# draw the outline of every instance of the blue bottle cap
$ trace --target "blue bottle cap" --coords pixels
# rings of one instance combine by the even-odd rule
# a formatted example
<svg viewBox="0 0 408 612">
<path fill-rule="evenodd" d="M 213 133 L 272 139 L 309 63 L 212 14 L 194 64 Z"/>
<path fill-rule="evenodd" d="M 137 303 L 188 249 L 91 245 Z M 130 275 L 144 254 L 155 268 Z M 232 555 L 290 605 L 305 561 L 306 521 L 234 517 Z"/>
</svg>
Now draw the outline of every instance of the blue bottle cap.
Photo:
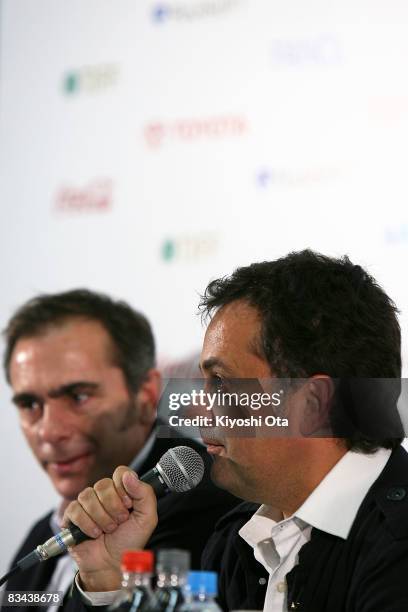
<svg viewBox="0 0 408 612">
<path fill-rule="evenodd" d="M 212 596 L 216 596 L 218 591 L 217 586 L 217 572 L 197 571 L 191 571 L 188 575 L 188 584 L 191 591 L 193 595 L 206 594 Z"/>
</svg>

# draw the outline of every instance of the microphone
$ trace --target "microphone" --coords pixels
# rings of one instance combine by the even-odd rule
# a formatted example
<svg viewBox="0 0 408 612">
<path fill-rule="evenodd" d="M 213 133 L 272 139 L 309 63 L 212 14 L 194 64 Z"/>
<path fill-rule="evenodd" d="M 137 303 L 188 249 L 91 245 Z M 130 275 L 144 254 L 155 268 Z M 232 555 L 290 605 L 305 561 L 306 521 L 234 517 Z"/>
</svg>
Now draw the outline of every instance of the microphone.
<svg viewBox="0 0 408 612">
<path fill-rule="evenodd" d="M 181 493 L 192 489 L 198 485 L 204 475 L 204 465 L 202 457 L 193 449 L 187 446 L 178 446 L 167 450 L 156 465 L 156 466 L 140 477 L 141 481 L 151 485 L 158 499 L 171 492 Z M 68 547 L 74 546 L 85 540 L 92 538 L 84 533 L 72 522 L 69 527 L 62 530 L 43 544 L 39 545 L 36 549 L 18 561 L 12 573 L 23 570 L 43 561 L 67 551 Z M 1 585 L 6 577 L 0 581 Z M 11 573 L 7 574 L 7 580 Z"/>
</svg>

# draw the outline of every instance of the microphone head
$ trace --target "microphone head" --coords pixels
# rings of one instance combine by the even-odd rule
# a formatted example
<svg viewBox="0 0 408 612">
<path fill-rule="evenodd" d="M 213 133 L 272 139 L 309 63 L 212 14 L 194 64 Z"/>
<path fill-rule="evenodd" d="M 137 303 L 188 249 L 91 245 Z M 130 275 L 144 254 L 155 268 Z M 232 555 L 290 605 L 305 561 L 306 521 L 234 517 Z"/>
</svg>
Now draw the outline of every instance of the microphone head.
<svg viewBox="0 0 408 612">
<path fill-rule="evenodd" d="M 174 492 L 184 492 L 192 489 L 200 483 L 204 473 L 204 463 L 202 458 L 193 448 L 186 446 L 179 446 L 170 449 L 162 456 L 156 466 L 169 489 Z"/>
</svg>

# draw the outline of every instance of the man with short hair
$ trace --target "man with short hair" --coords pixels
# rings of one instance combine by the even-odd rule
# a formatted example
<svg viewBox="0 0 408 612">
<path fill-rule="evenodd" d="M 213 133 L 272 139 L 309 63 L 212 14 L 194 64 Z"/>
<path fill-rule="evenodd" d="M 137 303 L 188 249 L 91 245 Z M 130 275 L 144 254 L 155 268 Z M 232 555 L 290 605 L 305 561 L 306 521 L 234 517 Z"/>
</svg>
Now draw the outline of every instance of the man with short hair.
<svg viewBox="0 0 408 612">
<path fill-rule="evenodd" d="M 200 304 L 206 313 L 213 315 L 205 337 L 200 365 L 207 380 L 219 386 L 229 379 L 270 377 L 300 380 L 285 404 L 288 420 L 302 412 L 302 431 L 294 429 L 289 436 L 239 439 L 222 430 L 203 438 L 213 459 L 212 480 L 219 486 L 250 502 L 242 505 L 221 520 L 204 554 L 204 567 L 220 568 L 221 601 L 225 609 L 262 608 L 275 612 L 286 610 L 369 612 L 401 612 L 408 607 L 408 588 L 404 577 L 408 570 L 408 458 L 401 444 L 403 432 L 396 405 L 400 389 L 401 363 L 400 331 L 394 303 L 361 267 L 353 265 L 347 258 L 333 259 L 305 250 L 272 262 L 265 262 L 238 269 L 229 277 L 211 282 Z M 320 437 L 317 432 L 326 427 L 329 418 L 330 437 Z"/>
<path fill-rule="evenodd" d="M 62 517 L 68 504 L 83 491 L 111 475 L 118 465 L 130 465 L 141 474 L 154 467 L 161 457 L 171 446 L 189 445 L 202 454 L 207 465 L 209 460 L 202 446 L 190 439 L 165 439 L 156 437 L 156 410 L 161 390 L 161 379 L 155 364 L 155 348 L 153 335 L 147 319 L 124 302 L 111 300 L 108 296 L 82 289 L 52 295 L 41 295 L 24 304 L 12 317 L 5 331 L 6 347 L 4 362 L 7 379 L 13 390 L 13 401 L 17 408 L 22 430 L 35 456 L 62 498 L 60 507 L 36 523 L 15 556 L 12 564 L 60 530 Z M 202 550 L 218 518 L 238 502 L 233 497 L 217 489 L 205 475 L 202 483 L 195 489 L 181 495 L 172 493 L 158 502 L 159 524 L 147 543 L 149 548 L 172 547 L 185 548 L 191 550 L 193 567 L 198 567 Z M 26 572 L 9 579 L 6 590 L 66 590 L 72 581 L 74 570 L 71 558 L 67 555 L 47 561 Z M 112 519 L 108 528 L 114 530 L 118 524 Z"/>
<path fill-rule="evenodd" d="M 290 383 L 282 409 L 290 425 L 288 431 L 249 437 L 230 435 L 223 428 L 203 430 L 208 452 L 213 458 L 212 477 L 217 485 L 248 501 L 222 518 L 203 556 L 205 568 L 219 570 L 220 601 L 224 609 L 263 609 L 269 612 L 300 610 L 307 612 L 401 612 L 408 609 L 408 455 L 400 445 L 403 433 L 396 405 L 401 381 L 400 330 L 393 302 L 366 272 L 346 259 L 330 258 L 307 250 L 273 261 L 237 269 L 231 276 L 211 282 L 201 304 L 212 317 L 205 336 L 200 365 L 210 388 L 222 391 L 233 381 L 251 379 L 272 384 L 282 378 Z M 157 521 L 152 492 L 126 468 L 119 468 L 102 492 L 97 486 L 69 505 L 65 513 L 64 524 L 71 520 L 92 538 L 92 528 L 104 529 L 103 521 L 98 518 L 102 507 L 113 513 L 122 507 L 125 493 L 131 497 L 133 512 L 114 532 L 80 544 L 71 550 L 80 568 L 69 609 L 79 610 L 85 601 L 96 603 L 94 597 L 120 587 L 120 555 L 124 539 L 131 538 L 133 546 L 143 547 Z M 384 378 L 392 381 L 383 388 L 374 386 Z"/>
</svg>

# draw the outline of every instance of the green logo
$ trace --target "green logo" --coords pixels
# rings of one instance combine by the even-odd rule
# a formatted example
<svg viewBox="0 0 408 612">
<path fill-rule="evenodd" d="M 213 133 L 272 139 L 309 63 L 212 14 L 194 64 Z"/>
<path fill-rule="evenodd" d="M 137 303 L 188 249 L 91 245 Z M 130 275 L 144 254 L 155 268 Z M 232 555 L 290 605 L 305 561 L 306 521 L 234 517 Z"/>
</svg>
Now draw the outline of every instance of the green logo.
<svg viewBox="0 0 408 612">
<path fill-rule="evenodd" d="M 114 86 L 118 80 L 119 72 L 119 66 L 115 64 L 99 64 L 101 65 L 86 66 L 66 72 L 63 77 L 63 90 L 65 94 L 70 95 L 81 93 L 89 94 L 93 94 L 104 91 L 109 88 Z"/>
<path fill-rule="evenodd" d="M 219 243 L 219 236 L 213 232 L 200 232 L 196 234 L 184 234 L 165 239 L 160 246 L 160 251 L 161 259 L 166 262 L 196 262 L 205 259 L 214 255 L 218 249 Z"/>
<path fill-rule="evenodd" d="M 176 249 L 174 241 L 170 240 L 166 240 L 162 246 L 162 257 L 165 261 L 169 261 L 173 259 L 174 258 Z"/>
<path fill-rule="evenodd" d="M 79 86 L 79 75 L 76 73 L 72 72 L 67 74 L 64 80 L 64 89 L 66 93 L 70 94 L 74 93 L 78 90 Z"/>
</svg>

